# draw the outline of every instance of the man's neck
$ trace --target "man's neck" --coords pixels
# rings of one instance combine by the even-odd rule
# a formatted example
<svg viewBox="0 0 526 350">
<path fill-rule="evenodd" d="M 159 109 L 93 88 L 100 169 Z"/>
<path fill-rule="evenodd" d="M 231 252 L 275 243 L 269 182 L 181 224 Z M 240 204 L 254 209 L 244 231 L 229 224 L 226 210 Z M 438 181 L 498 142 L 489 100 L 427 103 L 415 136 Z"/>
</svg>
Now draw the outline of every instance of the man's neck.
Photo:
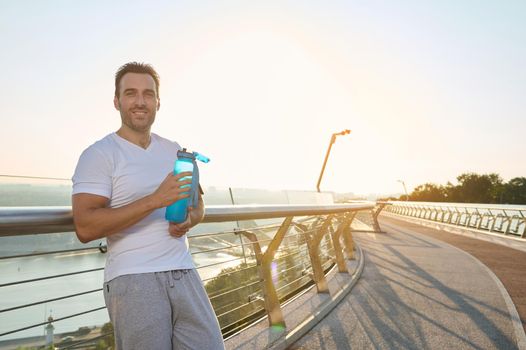
<svg viewBox="0 0 526 350">
<path fill-rule="evenodd" d="M 116 133 L 121 137 L 134 144 L 144 149 L 148 148 L 150 144 L 151 140 L 151 135 L 150 130 L 143 132 L 138 132 L 125 127 L 121 127 Z"/>
</svg>

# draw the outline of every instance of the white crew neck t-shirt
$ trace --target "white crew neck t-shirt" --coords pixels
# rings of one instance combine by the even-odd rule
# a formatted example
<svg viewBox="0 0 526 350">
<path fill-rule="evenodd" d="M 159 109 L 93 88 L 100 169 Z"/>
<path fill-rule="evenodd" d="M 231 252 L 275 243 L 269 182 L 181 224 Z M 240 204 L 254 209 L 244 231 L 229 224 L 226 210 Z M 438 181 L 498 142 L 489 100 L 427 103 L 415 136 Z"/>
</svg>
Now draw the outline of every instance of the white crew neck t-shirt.
<svg viewBox="0 0 526 350">
<path fill-rule="evenodd" d="M 144 149 L 128 141 L 113 132 L 87 148 L 81 155 L 73 177 L 73 194 L 88 193 L 103 196 L 109 199 L 109 207 L 116 208 L 126 205 L 154 192 L 172 169 L 177 158 L 177 151 L 182 148 L 176 143 L 152 133 L 150 145 Z M 168 231 L 169 223 L 164 219 L 165 207 L 156 210 L 136 224 L 122 231 L 107 237 L 108 252 L 104 276 L 104 282 L 109 281 L 120 275 L 166 271 L 178 269 L 190 269 L 194 266 L 188 247 L 187 235 L 179 238 L 171 236 Z"/>
</svg>

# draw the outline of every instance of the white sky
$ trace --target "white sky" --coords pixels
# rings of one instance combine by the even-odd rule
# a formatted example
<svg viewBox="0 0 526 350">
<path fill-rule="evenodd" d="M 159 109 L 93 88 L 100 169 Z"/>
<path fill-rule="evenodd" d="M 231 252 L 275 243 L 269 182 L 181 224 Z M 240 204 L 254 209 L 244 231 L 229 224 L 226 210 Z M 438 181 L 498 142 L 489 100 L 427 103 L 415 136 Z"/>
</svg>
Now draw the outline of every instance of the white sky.
<svg viewBox="0 0 526 350">
<path fill-rule="evenodd" d="M 398 179 L 405 180 L 409 190 L 425 182 L 447 183 L 463 172 L 498 173 L 505 179 L 526 175 L 525 148 L 526 112 L 526 1 L 518 1 L 226 1 L 0 1 L 1 76 L 0 149 L 0 174 L 70 177 L 82 149 L 120 127 L 119 113 L 112 108 L 114 73 L 121 64 L 134 60 L 152 63 L 161 75 L 161 106 L 153 131 L 209 156 L 213 161 L 201 167 L 203 184 L 219 186 L 314 190 L 331 134 L 349 128 L 352 134 L 338 139 L 332 150 L 321 189 L 362 194 L 403 192 Z"/>
</svg>

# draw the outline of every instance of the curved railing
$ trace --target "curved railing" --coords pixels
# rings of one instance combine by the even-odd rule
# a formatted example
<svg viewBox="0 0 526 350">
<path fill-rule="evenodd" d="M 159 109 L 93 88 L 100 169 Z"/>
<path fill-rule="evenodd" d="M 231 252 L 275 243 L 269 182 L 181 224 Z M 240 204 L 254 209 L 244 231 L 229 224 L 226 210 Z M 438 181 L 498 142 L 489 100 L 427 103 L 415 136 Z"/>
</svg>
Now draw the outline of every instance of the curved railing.
<svg viewBox="0 0 526 350">
<path fill-rule="evenodd" d="M 281 304 L 305 288 L 314 284 L 319 292 L 327 291 L 325 274 L 335 263 L 340 271 L 345 271 L 344 254 L 351 259 L 353 246 L 350 225 L 358 211 L 371 211 L 376 207 L 373 202 L 332 205 L 287 205 L 207 206 L 203 224 L 197 226 L 188 236 L 191 250 L 196 266 L 203 280 L 225 337 L 236 332 L 260 317 L 267 315 L 270 326 L 284 326 Z M 52 249 L 45 249 L 46 242 L 31 250 L 8 254 L 0 258 L 0 264 L 10 264 L 11 268 L 23 261 L 32 261 L 28 265 L 37 266 L 36 271 L 13 273 L 14 280 L 6 280 L 5 275 L 0 278 L 0 322 L 0 340 L 38 328 L 78 319 L 79 331 L 70 333 L 76 336 L 74 344 L 64 341 L 58 344 L 60 348 L 74 347 L 83 342 L 81 333 L 91 332 L 98 334 L 85 340 L 91 342 L 110 336 L 111 331 L 90 328 L 91 324 L 85 318 L 105 311 L 100 285 L 102 281 L 104 240 L 81 246 L 74 236 L 71 207 L 0 207 L 0 244 L 7 239 L 23 240 L 49 237 L 68 244 L 54 244 Z M 48 273 L 45 264 L 33 263 L 35 259 L 64 261 L 58 273 Z M 42 308 L 53 309 L 53 321 L 49 322 L 41 318 L 31 318 L 34 313 L 41 313 Z M 38 298 L 26 291 L 44 287 L 51 289 Z M 28 318 L 10 326 L 5 320 L 16 318 L 16 312 Z M 85 289 L 72 288 L 84 283 Z M 30 295 L 25 300 L 18 295 Z M 78 310 L 72 305 L 81 305 Z"/>
<path fill-rule="evenodd" d="M 385 211 L 404 216 L 421 219 L 478 230 L 485 232 L 506 235 L 523 238 L 526 238 L 526 206 L 510 205 L 450 203 L 406 202 L 398 202 L 392 201 Z"/>
</svg>

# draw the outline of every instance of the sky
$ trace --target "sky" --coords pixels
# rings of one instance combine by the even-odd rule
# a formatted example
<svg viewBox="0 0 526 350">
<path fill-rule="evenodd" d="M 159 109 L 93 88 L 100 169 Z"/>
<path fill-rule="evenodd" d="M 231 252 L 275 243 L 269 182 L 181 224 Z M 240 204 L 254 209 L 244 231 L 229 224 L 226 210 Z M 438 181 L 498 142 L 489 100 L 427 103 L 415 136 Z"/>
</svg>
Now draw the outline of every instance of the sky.
<svg viewBox="0 0 526 350">
<path fill-rule="evenodd" d="M 314 190 L 332 134 L 350 128 L 352 134 L 338 137 L 333 146 L 321 185 L 322 190 L 363 194 L 403 193 L 402 179 L 410 190 L 426 182 L 445 184 L 464 172 L 499 173 L 505 181 L 526 174 L 526 96 L 526 1 L 449 0 L 431 1 L 140 1 L 0 1 L 1 76 L 0 93 L 0 174 L 71 178 L 80 153 L 91 144 L 120 127 L 120 116 L 113 106 L 114 75 L 119 66 L 130 61 L 150 62 L 161 75 L 160 93 L 161 105 L 152 131 L 212 158 L 211 163 L 201 166 L 201 180 L 206 186 L 304 190 Z"/>
</svg>

